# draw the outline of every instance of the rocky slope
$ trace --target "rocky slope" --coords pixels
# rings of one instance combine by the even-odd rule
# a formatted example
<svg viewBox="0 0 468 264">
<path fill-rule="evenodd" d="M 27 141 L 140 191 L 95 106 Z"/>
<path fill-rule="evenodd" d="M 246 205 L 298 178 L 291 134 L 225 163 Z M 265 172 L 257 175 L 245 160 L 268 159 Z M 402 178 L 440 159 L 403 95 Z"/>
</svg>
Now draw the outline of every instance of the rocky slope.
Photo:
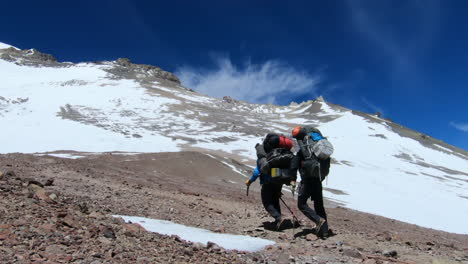
<svg viewBox="0 0 468 264">
<path fill-rule="evenodd" d="M 0 183 L 1 194 L 0 207 L 2 214 L 0 228 L 0 262 L 5 263 L 243 263 L 247 260 L 244 255 L 233 251 L 227 252 L 215 245 L 205 246 L 184 241 L 175 236 L 171 237 L 147 232 L 138 224 L 124 223 L 122 219 L 109 216 L 106 211 L 100 212 L 95 210 L 87 200 L 83 201 L 80 196 L 67 195 L 62 192 L 53 191 L 53 180 L 46 181 L 44 186 L 41 182 L 28 178 L 23 178 L 12 171 L 6 171 L 2 176 Z"/>
<path fill-rule="evenodd" d="M 249 196 L 245 196 L 245 190 L 234 183 L 243 181 L 243 177 L 215 158 L 195 152 L 128 155 L 113 154 L 95 155 L 75 160 L 46 156 L 36 156 L 24 154 L 1 155 L 0 202 L 1 219 L 0 232 L 0 261 L 22 263 L 363 263 L 468 263 L 468 236 L 445 233 L 347 209 L 329 204 L 330 223 L 336 235 L 326 240 L 319 240 L 311 232 L 313 226 L 298 212 L 301 226 L 294 229 L 290 226 L 279 232 L 270 229 L 270 219 L 262 209 L 257 185 L 253 186 Z M 277 244 L 268 247 L 262 251 L 253 253 L 224 250 L 213 244 L 206 246 L 171 237 L 146 232 L 136 224 L 126 224 L 110 215 L 116 214 L 145 216 L 208 229 L 217 232 L 249 235 L 274 240 Z M 286 202 L 293 207 L 294 202 L 290 194 L 285 193 Z M 179 166 L 189 161 L 200 166 Z M 284 214 L 291 216 L 283 206 Z"/>
</svg>

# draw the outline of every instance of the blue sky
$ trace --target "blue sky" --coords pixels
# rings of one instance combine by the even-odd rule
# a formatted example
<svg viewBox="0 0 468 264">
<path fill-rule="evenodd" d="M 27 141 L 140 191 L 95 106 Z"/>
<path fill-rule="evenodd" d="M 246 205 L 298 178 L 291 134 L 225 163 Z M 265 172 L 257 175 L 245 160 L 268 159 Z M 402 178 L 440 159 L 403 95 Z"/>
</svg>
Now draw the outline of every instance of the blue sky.
<svg viewBox="0 0 468 264">
<path fill-rule="evenodd" d="M 54 55 L 61 61 L 113 60 L 119 57 L 127 57 L 137 63 L 153 64 L 178 74 L 186 85 L 204 93 L 219 97 L 226 95 L 252 102 L 287 104 L 292 101 L 301 102 L 322 95 L 329 101 L 346 107 L 371 113 L 378 111 L 396 122 L 467 150 L 468 146 L 468 113 L 467 109 L 468 89 L 468 15 L 468 2 L 460 0 L 444 1 L 433 0 L 417 1 L 390 0 L 268 1 L 178 1 L 128 1 L 124 0 L 66 1 L 3 1 L 0 19 L 0 41 L 22 48 L 35 48 Z"/>
</svg>

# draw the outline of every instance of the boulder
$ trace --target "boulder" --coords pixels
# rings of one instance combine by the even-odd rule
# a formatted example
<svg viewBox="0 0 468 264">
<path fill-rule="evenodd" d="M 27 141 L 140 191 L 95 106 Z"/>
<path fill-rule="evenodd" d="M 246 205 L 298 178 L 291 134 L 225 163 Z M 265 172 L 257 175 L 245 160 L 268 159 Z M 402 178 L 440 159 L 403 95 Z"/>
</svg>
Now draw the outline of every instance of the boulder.
<svg viewBox="0 0 468 264">
<path fill-rule="evenodd" d="M 306 240 L 309 241 L 315 241 L 319 239 L 315 234 L 307 234 L 305 237 Z"/>
<path fill-rule="evenodd" d="M 111 239 L 115 239 L 116 237 L 114 230 L 111 227 L 107 226 L 102 226 L 99 231 L 100 231 L 101 234 L 105 237 Z"/>
<path fill-rule="evenodd" d="M 122 225 L 125 231 L 124 234 L 127 235 L 133 235 L 141 233 L 146 231 L 142 226 L 136 223 L 127 223 Z"/>
<path fill-rule="evenodd" d="M 16 175 L 14 171 L 9 170 L 7 171 L 0 171 L 0 180 L 5 180 L 9 177 L 15 177 Z"/>
<path fill-rule="evenodd" d="M 38 181 L 34 179 L 27 179 L 28 183 L 28 185 L 35 185 L 39 186 L 43 188 L 44 186 L 43 184 Z"/>
<path fill-rule="evenodd" d="M 53 186 L 54 184 L 54 179 L 53 178 L 49 178 L 49 180 L 48 178 L 44 185 L 47 186 Z"/>
<path fill-rule="evenodd" d="M 67 215 L 63 218 L 62 223 L 62 224 L 68 227 L 73 228 L 78 227 L 79 225 L 75 219 L 70 215 Z"/>
<path fill-rule="evenodd" d="M 103 214 L 99 212 L 93 211 L 95 212 L 91 212 L 88 216 L 88 217 L 96 219 L 104 219 L 106 216 Z"/>
<path fill-rule="evenodd" d="M 32 198 L 48 202 L 52 201 L 52 200 L 47 194 L 45 190 L 45 189 L 38 185 L 34 184 L 30 184 L 28 187 L 29 194 L 33 197 Z"/>
<path fill-rule="evenodd" d="M 57 231 L 56 225 L 54 224 L 43 224 L 39 226 L 38 225 L 38 229 L 40 233 L 45 234 L 51 234 Z"/>
<path fill-rule="evenodd" d="M 192 244 L 192 250 L 194 251 L 198 251 L 202 250 L 205 246 L 201 243 L 197 242 L 196 242 Z"/>
<path fill-rule="evenodd" d="M 55 255 L 62 255 L 66 254 L 65 250 L 65 246 L 61 245 L 54 244 L 47 246 L 45 249 L 45 253 L 50 256 Z"/>
<path fill-rule="evenodd" d="M 120 58 L 118 59 L 117 59 L 116 63 L 119 65 L 126 67 L 132 66 L 130 65 L 132 64 L 130 60 L 131 59 L 125 58 Z"/>
<path fill-rule="evenodd" d="M 225 96 L 222 98 L 224 102 L 228 103 L 232 103 L 236 102 L 236 100 L 229 96 Z"/>
<path fill-rule="evenodd" d="M 384 250 L 382 254 L 387 257 L 397 257 L 398 254 L 397 251 L 393 250 Z"/>
<path fill-rule="evenodd" d="M 350 248 L 346 248 L 348 249 L 344 249 L 342 253 L 343 255 L 354 258 L 362 258 L 362 254 L 356 249 Z"/>
<path fill-rule="evenodd" d="M 57 195 L 55 193 L 51 193 L 49 196 L 50 199 L 54 201 L 57 199 Z"/>
</svg>

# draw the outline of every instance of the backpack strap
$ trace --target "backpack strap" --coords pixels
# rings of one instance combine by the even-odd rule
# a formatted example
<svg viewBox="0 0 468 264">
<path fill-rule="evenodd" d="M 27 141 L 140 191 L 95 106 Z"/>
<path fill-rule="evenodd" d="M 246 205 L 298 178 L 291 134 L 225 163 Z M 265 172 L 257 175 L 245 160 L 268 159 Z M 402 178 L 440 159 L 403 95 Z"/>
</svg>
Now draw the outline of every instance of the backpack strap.
<svg viewBox="0 0 468 264">
<path fill-rule="evenodd" d="M 311 149 L 313 142 L 310 142 L 310 139 L 307 137 L 305 137 L 304 140 L 297 140 L 299 146 L 303 156 L 305 160 L 312 159 L 314 156 L 312 149 Z"/>
</svg>

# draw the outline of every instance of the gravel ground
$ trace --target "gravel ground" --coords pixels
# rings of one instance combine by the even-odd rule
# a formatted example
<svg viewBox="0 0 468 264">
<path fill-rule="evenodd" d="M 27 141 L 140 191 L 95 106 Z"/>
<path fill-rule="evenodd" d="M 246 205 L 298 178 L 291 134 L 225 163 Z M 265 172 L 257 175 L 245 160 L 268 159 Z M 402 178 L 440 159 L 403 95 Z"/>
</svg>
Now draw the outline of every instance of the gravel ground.
<svg viewBox="0 0 468 264">
<path fill-rule="evenodd" d="M 279 232 L 268 229 L 271 220 L 261 206 L 258 184 L 252 187 L 247 198 L 243 184 L 245 178 L 217 160 L 197 152 L 182 152 L 130 155 L 112 153 L 92 155 L 79 159 L 66 159 L 49 156 L 38 156 L 23 154 L 0 154 L 0 263 L 236 263 L 468 263 L 468 236 L 446 233 L 340 207 L 335 205 L 328 209 L 330 225 L 336 235 L 326 240 L 317 239 L 312 232 L 313 225 L 296 210 L 290 194 L 285 194 L 286 203 L 294 209 L 302 225 L 295 228 L 290 227 Z M 127 224 L 110 216 L 115 214 L 142 216 L 173 221 L 177 223 L 209 229 L 216 232 L 249 235 L 273 240 L 278 243 L 259 252 L 251 253 L 225 250 L 215 245 L 206 246 L 186 241 L 174 236 L 165 236 L 146 232 L 137 224 Z M 282 212 L 288 216 L 288 212 L 285 207 Z"/>
</svg>

